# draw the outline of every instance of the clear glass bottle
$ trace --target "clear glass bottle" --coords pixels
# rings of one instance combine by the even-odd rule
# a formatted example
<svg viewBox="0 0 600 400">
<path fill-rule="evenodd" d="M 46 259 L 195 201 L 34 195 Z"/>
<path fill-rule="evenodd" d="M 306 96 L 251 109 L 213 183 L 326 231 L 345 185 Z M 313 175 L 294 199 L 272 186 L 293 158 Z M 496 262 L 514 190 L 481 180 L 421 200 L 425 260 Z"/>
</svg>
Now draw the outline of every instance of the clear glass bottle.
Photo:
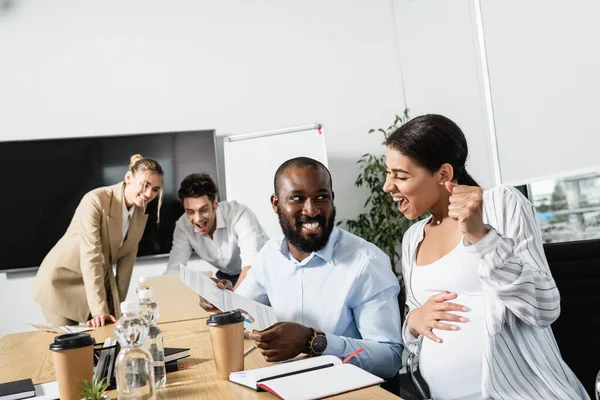
<svg viewBox="0 0 600 400">
<path fill-rule="evenodd" d="M 144 344 L 144 348 L 149 351 L 153 358 L 153 363 L 155 379 L 155 389 L 164 388 L 166 384 L 166 373 L 164 357 L 164 344 L 162 332 L 158 326 L 159 310 L 157 303 L 152 300 L 153 292 L 153 288 L 141 290 L 138 294 L 140 301 L 140 313 L 149 323 L 149 333 Z"/>
<path fill-rule="evenodd" d="M 122 315 L 116 323 L 114 330 L 117 339 L 121 347 L 116 364 L 117 388 L 117 396 L 119 400 L 130 400 L 137 399 L 152 400 L 156 399 L 155 394 L 153 360 L 151 354 L 146 350 L 142 346 L 148 334 L 149 328 L 148 322 L 140 315 L 140 309 L 138 301 L 121 302 L 121 311 Z"/>
<path fill-rule="evenodd" d="M 140 291 L 145 290 L 151 288 L 150 283 L 149 285 L 148 277 L 144 277 L 139 277 L 138 280 L 138 285 L 136 288 L 136 295 L 138 298 L 139 300 L 139 295 Z"/>
</svg>

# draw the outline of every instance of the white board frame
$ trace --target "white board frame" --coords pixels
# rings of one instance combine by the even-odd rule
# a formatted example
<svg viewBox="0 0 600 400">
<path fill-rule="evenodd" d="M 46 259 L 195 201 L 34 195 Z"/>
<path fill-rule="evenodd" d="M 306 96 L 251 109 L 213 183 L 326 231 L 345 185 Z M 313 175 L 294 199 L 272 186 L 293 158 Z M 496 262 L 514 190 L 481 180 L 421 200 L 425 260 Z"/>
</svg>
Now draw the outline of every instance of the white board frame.
<svg viewBox="0 0 600 400">
<path fill-rule="evenodd" d="M 264 230 L 270 238 L 280 235 L 281 231 L 277 217 L 270 205 L 269 199 L 272 192 L 272 186 L 275 170 L 281 163 L 290 158 L 304 156 L 316 159 L 328 167 L 325 135 L 321 124 L 315 123 L 314 124 L 252 133 L 224 136 L 223 146 L 227 200 L 235 200 L 250 207 L 259 220 Z M 275 157 L 271 166 L 273 170 L 271 176 L 261 176 L 261 193 L 246 194 L 246 198 L 239 196 L 234 188 L 235 179 L 230 175 L 238 171 L 233 171 L 231 155 L 231 146 L 235 146 L 238 142 L 254 140 L 272 136 L 281 136 L 281 139 L 285 139 L 285 135 L 302 132 L 310 134 L 315 130 L 318 135 L 316 141 L 319 145 L 306 154 L 301 150 L 286 148 L 287 157 Z M 274 154 L 266 154 L 266 149 L 264 154 L 257 153 L 249 154 L 245 159 L 249 164 L 253 159 L 263 161 Z M 252 197 L 253 196 L 260 196 L 260 200 Z M 269 187 L 269 193 L 266 192 Z"/>
</svg>

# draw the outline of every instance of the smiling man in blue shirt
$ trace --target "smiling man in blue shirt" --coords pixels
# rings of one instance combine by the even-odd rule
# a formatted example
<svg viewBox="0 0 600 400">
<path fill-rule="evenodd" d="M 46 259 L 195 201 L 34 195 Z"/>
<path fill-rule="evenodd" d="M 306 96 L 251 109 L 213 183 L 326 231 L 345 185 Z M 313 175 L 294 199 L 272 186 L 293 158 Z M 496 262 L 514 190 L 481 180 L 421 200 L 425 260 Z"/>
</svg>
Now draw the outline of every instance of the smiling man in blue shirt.
<svg viewBox="0 0 600 400">
<path fill-rule="evenodd" d="M 274 181 L 275 191 L 271 198 L 273 210 L 277 213 L 284 236 L 270 240 L 259 253 L 247 277 L 236 290 L 238 294 L 273 307 L 280 322 L 261 332 L 253 331 L 249 334 L 267 361 L 281 361 L 306 353 L 314 356 L 324 354 L 346 357 L 362 347 L 362 351 L 351 362 L 368 371 L 385 379 L 393 376 L 401 367 L 402 344 L 398 302 L 399 284 L 391 268 L 389 257 L 374 245 L 335 226 L 334 196 L 330 174 L 326 167 L 313 159 L 302 157 L 286 161 L 277 170 Z"/>
</svg>

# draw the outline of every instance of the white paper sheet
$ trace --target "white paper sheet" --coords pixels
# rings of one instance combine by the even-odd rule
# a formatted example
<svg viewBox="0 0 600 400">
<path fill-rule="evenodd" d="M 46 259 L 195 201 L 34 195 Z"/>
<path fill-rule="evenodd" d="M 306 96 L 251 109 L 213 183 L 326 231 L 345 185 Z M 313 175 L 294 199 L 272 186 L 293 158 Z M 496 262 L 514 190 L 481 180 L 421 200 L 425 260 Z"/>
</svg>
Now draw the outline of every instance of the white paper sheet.
<svg viewBox="0 0 600 400">
<path fill-rule="evenodd" d="M 35 391 L 35 399 L 42 400 L 54 400 L 59 399 L 59 394 L 57 381 L 53 381 L 34 385 Z"/>
<path fill-rule="evenodd" d="M 61 334 L 66 333 L 77 333 L 91 331 L 95 329 L 95 328 L 84 326 L 86 325 L 72 326 L 55 326 L 51 324 L 43 324 L 25 323 L 40 330 L 45 331 Z"/>
<path fill-rule="evenodd" d="M 244 327 L 249 330 L 263 330 L 274 324 L 277 320 L 275 313 L 272 307 L 264 305 L 227 290 L 219 289 L 214 281 L 200 273 L 180 264 L 180 278 L 186 285 L 222 311 L 228 311 L 240 309 L 245 318 Z"/>
</svg>

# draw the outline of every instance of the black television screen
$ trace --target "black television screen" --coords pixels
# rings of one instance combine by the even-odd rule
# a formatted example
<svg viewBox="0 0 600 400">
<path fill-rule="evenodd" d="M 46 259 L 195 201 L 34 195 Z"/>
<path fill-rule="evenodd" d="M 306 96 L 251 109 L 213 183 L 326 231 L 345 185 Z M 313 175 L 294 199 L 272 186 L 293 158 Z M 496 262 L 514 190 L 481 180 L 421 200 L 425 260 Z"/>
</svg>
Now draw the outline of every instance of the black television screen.
<svg viewBox="0 0 600 400">
<path fill-rule="evenodd" d="M 0 233 L 0 270 L 6 270 L 39 266 L 44 257 L 65 232 L 83 195 L 94 188 L 111 185 L 123 180 L 129 164 L 130 156 L 137 153 L 157 160 L 163 168 L 165 175 L 163 202 L 160 214 L 160 225 L 156 220 L 157 199 L 150 203 L 147 209 L 149 216 L 145 231 L 139 246 L 138 256 L 149 256 L 166 254 L 170 251 L 175 223 L 184 212 L 177 195 L 178 186 L 185 175 L 197 172 L 207 173 L 218 183 L 214 131 L 187 131 L 180 132 L 26 141 L 0 142 L 0 166 L 4 176 L 4 188 L 1 201 L 3 215 Z"/>
</svg>

